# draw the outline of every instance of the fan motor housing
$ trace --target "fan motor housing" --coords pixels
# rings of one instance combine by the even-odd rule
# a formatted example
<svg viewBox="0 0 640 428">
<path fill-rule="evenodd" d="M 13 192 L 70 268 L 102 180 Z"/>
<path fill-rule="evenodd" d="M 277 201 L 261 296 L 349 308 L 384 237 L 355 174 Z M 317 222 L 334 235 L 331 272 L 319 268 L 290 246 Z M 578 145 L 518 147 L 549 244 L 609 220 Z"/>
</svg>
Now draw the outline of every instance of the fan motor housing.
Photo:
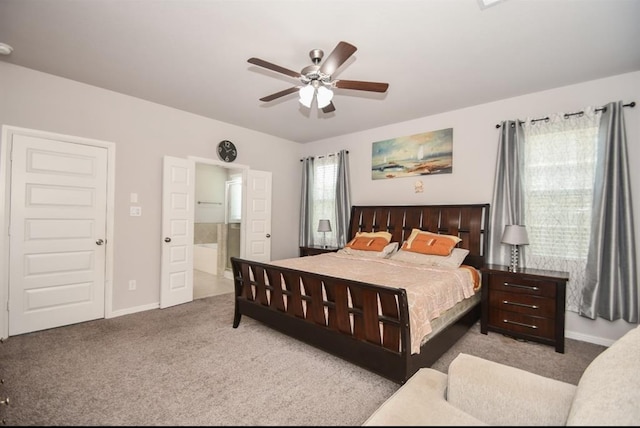
<svg viewBox="0 0 640 428">
<path fill-rule="evenodd" d="M 322 59 L 324 55 L 324 52 L 320 49 L 314 49 L 310 51 L 309 55 L 313 63 L 317 65 Z"/>
</svg>

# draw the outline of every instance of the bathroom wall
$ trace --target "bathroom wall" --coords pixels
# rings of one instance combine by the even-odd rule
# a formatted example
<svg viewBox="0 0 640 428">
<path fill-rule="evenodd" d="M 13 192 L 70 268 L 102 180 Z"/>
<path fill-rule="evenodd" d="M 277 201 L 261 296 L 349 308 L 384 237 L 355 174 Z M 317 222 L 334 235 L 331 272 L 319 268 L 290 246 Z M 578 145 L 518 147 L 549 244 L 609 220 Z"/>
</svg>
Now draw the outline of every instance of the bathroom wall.
<svg viewBox="0 0 640 428">
<path fill-rule="evenodd" d="M 226 192 L 227 183 L 233 180 L 241 180 L 241 170 L 206 164 L 196 163 L 194 240 L 194 244 L 218 243 L 217 256 L 218 275 L 223 275 L 225 269 L 231 269 L 229 258 L 233 256 L 240 257 L 241 227 L 240 218 L 232 218 L 225 224 L 225 210 L 231 210 Z M 241 194 L 234 199 L 236 204 L 241 202 Z M 235 211 L 240 211 L 241 206 L 237 206 Z"/>
<path fill-rule="evenodd" d="M 219 240 L 218 233 L 218 224 L 224 224 L 225 206 L 225 182 L 227 178 L 227 169 L 212 165 L 196 163 L 195 184 L 195 207 L 194 230 L 194 244 L 211 243 L 217 243 Z"/>
</svg>

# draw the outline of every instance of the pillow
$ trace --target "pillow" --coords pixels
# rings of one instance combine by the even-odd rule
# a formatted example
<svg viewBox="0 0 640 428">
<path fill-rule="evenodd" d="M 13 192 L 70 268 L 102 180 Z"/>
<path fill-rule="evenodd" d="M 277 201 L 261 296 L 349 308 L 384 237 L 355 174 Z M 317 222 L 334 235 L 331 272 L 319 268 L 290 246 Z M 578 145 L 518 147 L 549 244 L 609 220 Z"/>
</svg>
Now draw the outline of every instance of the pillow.
<svg viewBox="0 0 640 428">
<path fill-rule="evenodd" d="M 401 249 L 390 256 L 390 259 L 400 261 L 423 265 L 437 267 L 449 267 L 456 268 L 460 266 L 469 252 L 469 250 L 458 248 L 454 248 L 449 256 L 444 256 L 430 255 L 407 251 Z"/>
<path fill-rule="evenodd" d="M 439 234 L 418 230 L 420 229 L 413 229 L 411 234 L 402 247 L 403 250 L 425 254 L 444 256 L 447 256 L 451 254 L 452 250 L 461 240 L 458 236 Z"/>
<path fill-rule="evenodd" d="M 374 251 L 367 251 L 359 250 L 348 247 L 338 250 L 338 253 L 351 255 L 360 257 L 369 258 L 388 258 L 394 253 L 395 253 L 398 247 L 398 242 L 394 242 L 386 245 L 383 250 L 378 252 Z"/>
<path fill-rule="evenodd" d="M 346 244 L 346 246 L 355 250 L 368 251 L 374 251 L 378 252 L 383 250 L 390 242 L 392 235 L 388 232 L 358 232 L 352 240 Z"/>
<path fill-rule="evenodd" d="M 388 242 L 390 242 L 392 238 L 392 234 L 388 232 L 380 231 L 378 232 L 356 232 L 355 238 L 356 237 L 370 237 L 374 238 L 377 237 L 381 237 L 385 238 Z"/>
</svg>

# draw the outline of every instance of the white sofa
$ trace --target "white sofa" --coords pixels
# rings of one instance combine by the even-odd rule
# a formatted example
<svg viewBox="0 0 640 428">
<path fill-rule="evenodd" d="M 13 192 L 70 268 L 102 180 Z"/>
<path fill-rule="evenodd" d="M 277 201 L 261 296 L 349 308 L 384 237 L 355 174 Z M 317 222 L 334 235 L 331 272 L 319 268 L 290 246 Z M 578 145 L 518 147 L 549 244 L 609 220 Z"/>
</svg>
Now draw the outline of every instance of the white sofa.
<svg viewBox="0 0 640 428">
<path fill-rule="evenodd" d="M 452 361 L 447 374 L 428 368 L 421 369 L 371 415 L 363 425 L 557 425 L 640 425 L 640 326 L 628 332 L 593 360 L 583 373 L 577 386 L 462 353 Z"/>
</svg>

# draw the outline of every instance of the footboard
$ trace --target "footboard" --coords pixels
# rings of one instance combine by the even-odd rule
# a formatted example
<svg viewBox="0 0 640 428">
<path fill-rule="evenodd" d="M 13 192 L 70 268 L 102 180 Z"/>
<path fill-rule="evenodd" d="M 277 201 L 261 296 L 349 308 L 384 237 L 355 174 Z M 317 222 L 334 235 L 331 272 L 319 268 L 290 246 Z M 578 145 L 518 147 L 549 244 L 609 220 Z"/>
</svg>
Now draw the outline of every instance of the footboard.
<svg viewBox="0 0 640 428">
<path fill-rule="evenodd" d="M 242 315 L 246 315 L 288 335 L 324 350 L 399 383 L 403 383 L 407 378 L 410 353 L 409 315 L 406 291 L 402 289 L 380 286 L 281 267 L 232 257 L 231 261 L 233 270 L 235 287 L 235 310 L 233 326 L 238 327 Z"/>
</svg>

